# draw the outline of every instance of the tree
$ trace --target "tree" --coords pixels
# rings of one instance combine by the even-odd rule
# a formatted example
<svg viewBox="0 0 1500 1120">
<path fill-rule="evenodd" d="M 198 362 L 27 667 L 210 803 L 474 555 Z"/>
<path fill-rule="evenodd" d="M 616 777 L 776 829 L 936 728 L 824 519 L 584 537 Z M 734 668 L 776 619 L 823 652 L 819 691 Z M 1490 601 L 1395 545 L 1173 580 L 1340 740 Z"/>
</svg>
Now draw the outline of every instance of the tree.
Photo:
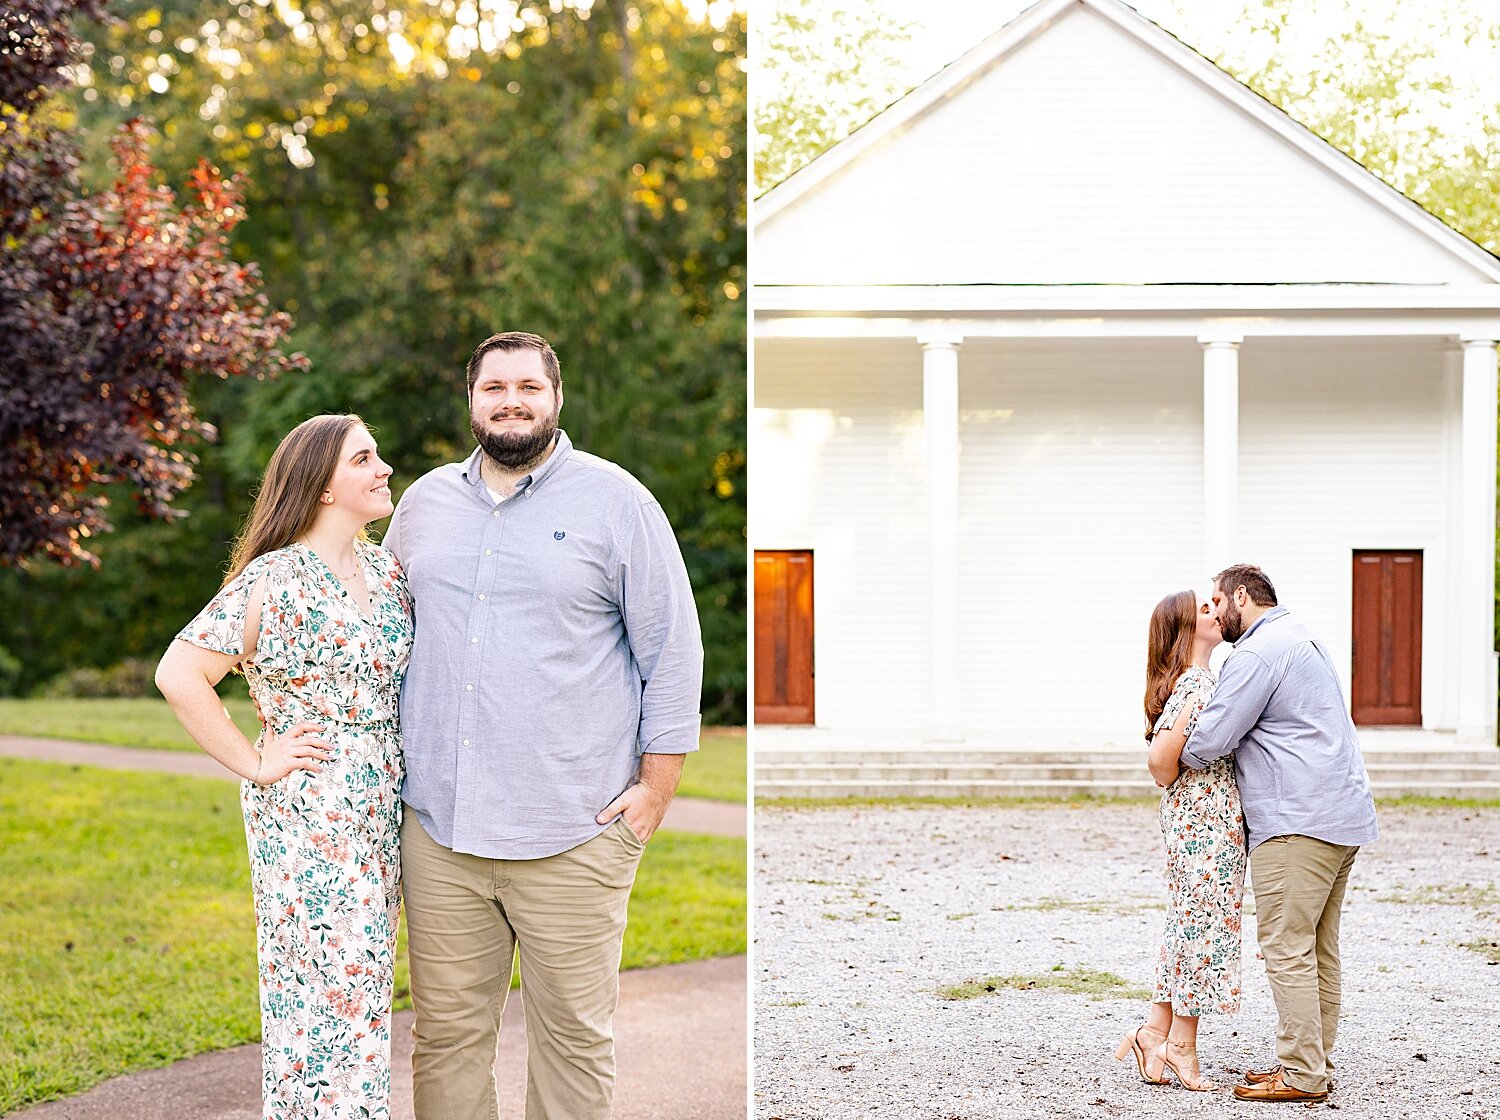
<svg viewBox="0 0 1500 1120">
<path fill-rule="evenodd" d="M 13 20 L 7 41 L 21 45 L 7 56 L 6 103 L 0 107 L 0 232 L 7 250 L 0 260 L 0 337 L 7 338 L 8 360 L 0 370 L 0 564 L 18 564 L 40 554 L 67 564 L 97 561 L 85 543 L 107 530 L 108 484 L 133 495 L 141 513 L 167 518 L 173 500 L 192 480 L 192 463 L 182 444 L 213 431 L 196 418 L 188 397 L 189 380 L 199 375 L 264 377 L 306 364 L 278 350 L 290 319 L 268 309 L 254 266 L 236 264 L 227 254 L 227 234 L 241 218 L 240 186 L 202 162 L 189 178 L 190 199 L 179 207 L 172 191 L 158 185 L 147 151 L 150 130 L 138 120 L 122 124 L 113 142 L 118 175 L 110 189 L 88 196 L 79 190 L 76 152 L 62 133 L 39 118 L 49 86 L 70 49 L 65 21 L 76 5 L 40 2 Z"/>
<path fill-rule="evenodd" d="M 591 5 L 524 3 L 488 46 L 473 24 L 449 23 L 477 36 L 472 44 L 450 44 L 447 32 L 418 36 L 410 21 L 439 9 L 423 0 L 385 0 L 381 35 L 357 35 L 370 5 L 326 0 L 293 17 L 293 5 L 245 5 L 228 28 L 223 6 L 196 0 L 120 0 L 121 24 L 95 32 L 87 77 L 65 95 L 88 152 L 126 116 L 146 111 L 162 122 L 152 154 L 170 176 L 185 176 L 202 151 L 245 176 L 247 218 L 232 231 L 233 254 L 262 262 L 267 295 L 300 321 L 289 341 L 311 358 L 308 373 L 274 380 L 202 379 L 191 391 L 197 416 L 218 428 L 218 442 L 200 447 L 199 480 L 177 503 L 192 514 L 167 526 L 127 516 L 100 550 L 100 571 L 0 573 L 0 626 L 26 638 L 0 636 L 23 660 L 25 689 L 68 665 L 101 665 L 160 649 L 212 591 L 227 542 L 273 446 L 292 425 L 318 411 L 357 411 L 370 422 L 400 486 L 471 448 L 463 397 L 463 366 L 474 344 L 497 328 L 531 328 L 549 337 L 561 355 L 568 399 L 561 421 L 578 446 L 623 464 L 655 493 L 674 524 L 692 577 L 708 650 L 703 707 L 718 722 L 745 718 L 745 19 L 739 13 L 713 24 L 692 16 L 678 0 L 597 0 Z M 296 155 L 272 134 L 309 120 Z M 232 82 L 219 69 L 229 49 L 242 55 Z M 400 12 L 406 46 L 392 53 L 391 23 Z M 480 18 L 509 5 L 478 0 Z M 102 161 L 84 156 L 84 181 Z"/>
<path fill-rule="evenodd" d="M 755 181 L 757 192 L 768 190 L 891 104 L 923 75 L 912 75 L 903 63 L 900 49 L 913 25 L 895 15 L 900 6 L 889 2 L 855 3 L 845 0 L 781 0 L 760 10 L 755 25 L 756 96 L 754 114 L 756 138 Z"/>
</svg>

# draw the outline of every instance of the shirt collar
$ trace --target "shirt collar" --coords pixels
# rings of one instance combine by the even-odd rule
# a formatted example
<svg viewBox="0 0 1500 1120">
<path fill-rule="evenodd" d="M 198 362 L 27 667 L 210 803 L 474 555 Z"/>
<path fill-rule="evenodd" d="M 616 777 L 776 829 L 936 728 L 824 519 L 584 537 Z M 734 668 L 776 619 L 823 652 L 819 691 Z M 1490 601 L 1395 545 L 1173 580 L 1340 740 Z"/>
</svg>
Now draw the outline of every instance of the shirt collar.
<svg viewBox="0 0 1500 1120">
<path fill-rule="evenodd" d="M 538 469 L 518 481 L 514 496 L 532 492 L 551 476 L 572 451 L 572 444 L 565 431 L 558 428 L 553 452 Z M 485 485 L 480 466 L 483 454 L 482 448 L 476 447 L 464 464 L 463 479 L 476 491 Z"/>
<path fill-rule="evenodd" d="M 1255 622 L 1234 644 L 1236 648 L 1248 640 L 1255 631 L 1268 621 L 1282 616 L 1288 613 L 1286 608 L 1282 606 L 1277 606 L 1270 609 Z"/>
</svg>

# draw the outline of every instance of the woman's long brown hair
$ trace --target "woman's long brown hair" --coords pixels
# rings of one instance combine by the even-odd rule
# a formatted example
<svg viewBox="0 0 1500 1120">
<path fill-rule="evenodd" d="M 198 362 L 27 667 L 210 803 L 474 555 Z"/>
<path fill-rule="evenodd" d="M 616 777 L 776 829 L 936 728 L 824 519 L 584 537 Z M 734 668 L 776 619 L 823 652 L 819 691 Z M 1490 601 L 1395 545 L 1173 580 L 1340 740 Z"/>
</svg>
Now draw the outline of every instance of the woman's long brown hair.
<svg viewBox="0 0 1500 1120">
<path fill-rule="evenodd" d="M 346 435 L 356 426 L 363 426 L 362 418 L 353 414 L 318 415 L 301 423 L 283 438 L 268 462 L 251 511 L 232 548 L 229 572 L 224 582 L 229 584 L 258 556 L 290 545 L 311 528 L 321 507 L 320 498 L 334 474 Z"/>
<path fill-rule="evenodd" d="M 1153 729 L 1162 712 L 1179 676 L 1191 665 L 1198 609 L 1198 596 L 1191 590 L 1171 594 L 1161 600 L 1154 609 L 1150 620 L 1144 702 L 1146 723 L 1145 738 L 1150 741 Z"/>
</svg>

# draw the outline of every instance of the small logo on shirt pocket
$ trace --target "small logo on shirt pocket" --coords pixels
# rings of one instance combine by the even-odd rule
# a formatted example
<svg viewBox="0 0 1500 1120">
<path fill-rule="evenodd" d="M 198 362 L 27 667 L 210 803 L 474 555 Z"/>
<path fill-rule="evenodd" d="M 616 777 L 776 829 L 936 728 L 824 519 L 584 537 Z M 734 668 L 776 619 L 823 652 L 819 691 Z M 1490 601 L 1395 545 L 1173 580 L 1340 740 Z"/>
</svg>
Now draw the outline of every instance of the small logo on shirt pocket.
<svg viewBox="0 0 1500 1120">
<path fill-rule="evenodd" d="M 554 531 L 553 536 L 555 540 L 563 540 L 566 535 L 565 531 L 559 530 L 558 531 Z"/>
</svg>

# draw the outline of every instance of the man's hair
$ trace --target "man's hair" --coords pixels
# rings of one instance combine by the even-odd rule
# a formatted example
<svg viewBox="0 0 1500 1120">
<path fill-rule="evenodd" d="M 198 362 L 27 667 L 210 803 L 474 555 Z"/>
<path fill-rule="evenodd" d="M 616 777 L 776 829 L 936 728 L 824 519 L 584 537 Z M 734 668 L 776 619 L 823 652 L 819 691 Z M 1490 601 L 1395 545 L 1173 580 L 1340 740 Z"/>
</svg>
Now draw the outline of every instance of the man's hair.
<svg viewBox="0 0 1500 1120">
<path fill-rule="evenodd" d="M 1227 596 L 1232 596 L 1237 588 L 1243 586 L 1252 602 L 1261 607 L 1272 607 L 1278 604 L 1276 592 L 1270 580 L 1260 568 L 1253 565 L 1241 564 L 1230 566 L 1219 573 L 1215 578 L 1215 582 L 1221 592 Z"/>
<path fill-rule="evenodd" d="M 561 382 L 559 361 L 550 344 L 543 338 L 534 334 L 513 331 L 494 334 L 477 346 L 467 364 L 467 392 L 471 394 L 476 381 L 480 365 L 485 354 L 495 350 L 510 351 L 534 350 L 541 353 L 544 367 L 555 391 L 559 390 Z"/>
</svg>

